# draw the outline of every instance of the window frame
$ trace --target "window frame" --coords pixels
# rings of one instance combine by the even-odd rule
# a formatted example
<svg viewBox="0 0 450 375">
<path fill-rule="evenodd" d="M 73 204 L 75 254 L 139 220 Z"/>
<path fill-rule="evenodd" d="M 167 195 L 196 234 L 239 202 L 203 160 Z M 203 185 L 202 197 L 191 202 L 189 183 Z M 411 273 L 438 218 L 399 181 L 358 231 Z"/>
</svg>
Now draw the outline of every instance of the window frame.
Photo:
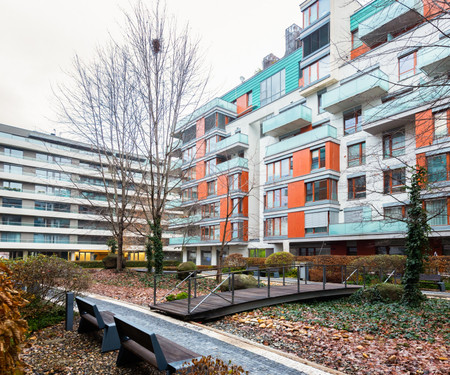
<svg viewBox="0 0 450 375">
<path fill-rule="evenodd" d="M 405 154 L 405 133 L 404 129 L 398 130 L 384 134 L 382 140 L 383 155 L 383 159 L 389 159 L 387 158 L 397 157 Z M 400 136 L 403 137 L 402 142 L 402 146 L 395 148 L 393 146 L 395 142 L 395 138 Z M 388 141 L 388 147 L 386 147 L 386 141 Z M 398 153 L 396 152 L 401 151 Z"/>
<path fill-rule="evenodd" d="M 354 167 L 362 165 L 365 165 L 366 161 L 365 148 L 365 141 L 363 141 L 358 143 L 347 146 L 347 166 L 350 167 Z M 356 158 L 350 158 L 351 153 L 350 150 L 352 148 L 356 148 L 354 147 L 358 146 L 358 157 Z M 356 160 L 357 161 L 359 161 L 356 163 L 351 163 Z"/>
<path fill-rule="evenodd" d="M 348 179 L 348 200 L 351 200 L 362 199 L 366 198 L 366 177 L 364 174 L 363 176 L 359 176 L 351 178 Z M 360 186 L 364 186 L 364 190 L 361 190 L 357 191 L 357 181 L 363 178 L 364 184 Z"/>
<path fill-rule="evenodd" d="M 325 168 L 326 162 L 326 147 L 324 146 L 317 149 L 311 150 L 311 170 L 317 170 L 315 169 Z M 317 156 L 315 157 L 314 155 L 317 151 Z M 315 161 L 316 158 L 316 163 Z"/>
<path fill-rule="evenodd" d="M 359 107 L 352 109 L 343 113 L 343 118 L 344 136 L 356 133 L 362 130 L 362 111 L 360 107 Z M 350 126 L 347 125 L 350 124 L 350 120 L 352 120 L 355 122 Z"/>
<path fill-rule="evenodd" d="M 383 194 L 392 194 L 405 192 L 406 186 L 406 172 L 405 168 L 398 168 L 394 169 L 383 171 Z M 400 180 L 397 178 L 394 179 L 394 174 L 399 172 L 403 175 L 401 177 L 402 183 L 394 186 L 394 180 Z"/>
<path fill-rule="evenodd" d="M 412 51 L 414 52 L 409 53 L 398 58 L 398 76 L 399 80 L 410 77 L 416 74 L 417 72 L 417 51 Z M 401 69 L 402 65 L 402 61 L 405 61 L 405 59 L 411 57 L 412 55 L 413 61 L 412 59 L 413 64 L 412 68 L 405 70 Z"/>
</svg>

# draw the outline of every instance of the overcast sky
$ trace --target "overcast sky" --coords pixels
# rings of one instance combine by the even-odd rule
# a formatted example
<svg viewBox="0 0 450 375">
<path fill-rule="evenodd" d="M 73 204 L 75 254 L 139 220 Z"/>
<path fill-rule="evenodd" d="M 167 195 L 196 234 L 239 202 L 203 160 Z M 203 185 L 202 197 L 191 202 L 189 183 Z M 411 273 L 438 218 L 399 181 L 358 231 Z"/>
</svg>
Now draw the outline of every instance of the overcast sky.
<svg viewBox="0 0 450 375">
<path fill-rule="evenodd" d="M 95 49 L 109 38 L 109 33 L 115 35 L 123 21 L 122 9 L 129 9 L 132 2 L 125 0 L 0 0 L 0 46 L 1 50 L 0 67 L 0 123 L 51 133 L 55 127 L 59 136 L 65 134 L 56 122 L 51 88 L 64 80 L 64 71 L 70 70 L 74 53 L 79 54 L 83 58 L 89 58 Z M 230 0 L 226 1 L 210 0 L 167 0 L 169 11 L 174 14 L 179 23 L 189 22 L 193 35 L 200 37 L 202 47 L 205 52 L 205 69 L 212 69 L 209 90 L 220 95 L 238 85 L 242 76 L 248 79 L 261 66 L 263 57 L 272 52 L 279 57 L 284 56 L 284 30 L 294 22 L 301 26 L 300 0 Z M 153 1 L 145 0 L 149 7 Z"/>
</svg>

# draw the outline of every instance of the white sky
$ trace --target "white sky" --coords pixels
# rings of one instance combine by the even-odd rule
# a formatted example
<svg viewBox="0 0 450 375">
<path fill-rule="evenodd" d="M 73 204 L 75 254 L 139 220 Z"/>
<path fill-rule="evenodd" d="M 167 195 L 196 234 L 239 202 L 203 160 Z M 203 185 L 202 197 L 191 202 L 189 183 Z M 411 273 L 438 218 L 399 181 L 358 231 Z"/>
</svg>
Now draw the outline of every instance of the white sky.
<svg viewBox="0 0 450 375">
<path fill-rule="evenodd" d="M 64 135 L 63 129 L 58 128 L 52 102 L 54 101 L 51 87 L 63 82 L 65 76 L 63 72 L 71 69 L 72 60 L 75 52 L 83 58 L 89 58 L 96 46 L 106 42 L 109 33 L 115 34 L 123 20 L 121 9 L 129 9 L 131 2 L 127 0 L 0 0 L 0 123 L 47 132 L 57 129 L 58 135 Z M 293 23 L 302 24 L 299 6 L 301 0 L 167 0 L 169 11 L 174 14 L 180 24 L 189 22 L 193 35 L 199 37 L 205 54 L 205 69 L 212 69 L 209 90 L 221 95 L 239 84 L 241 75 L 247 79 L 261 66 L 263 57 L 272 52 L 279 57 L 284 56 L 284 30 Z M 143 0 L 151 7 L 152 0 Z"/>
</svg>

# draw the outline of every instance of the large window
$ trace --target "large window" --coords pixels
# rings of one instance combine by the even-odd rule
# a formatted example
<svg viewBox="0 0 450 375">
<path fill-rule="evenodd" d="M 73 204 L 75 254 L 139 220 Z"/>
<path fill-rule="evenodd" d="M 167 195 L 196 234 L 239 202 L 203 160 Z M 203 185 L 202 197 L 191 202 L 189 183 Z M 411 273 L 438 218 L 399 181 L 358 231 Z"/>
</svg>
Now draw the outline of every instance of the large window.
<svg viewBox="0 0 450 375">
<path fill-rule="evenodd" d="M 4 164 L 3 169 L 4 172 L 8 173 L 19 174 L 21 175 L 22 173 L 22 167 L 20 166 L 14 165 Z"/>
<path fill-rule="evenodd" d="M 428 180 L 431 182 L 446 181 L 448 178 L 448 154 L 441 154 L 439 155 L 431 156 L 427 157 Z"/>
<path fill-rule="evenodd" d="M 19 233 L 1 232 L 1 241 L 4 242 L 20 242 L 21 240 L 21 234 Z"/>
<path fill-rule="evenodd" d="M 348 167 L 352 167 L 361 165 L 365 164 L 365 142 L 360 142 L 362 143 L 355 144 L 347 147 L 348 163 Z"/>
<path fill-rule="evenodd" d="M 35 193 L 38 194 L 42 194 L 59 196 L 70 197 L 71 193 L 70 189 L 63 188 L 50 186 L 35 185 Z M 82 193 L 85 194 L 85 193 L 86 192 Z"/>
<path fill-rule="evenodd" d="M 283 236 L 287 236 L 288 232 L 288 221 L 286 216 L 284 217 L 273 218 L 267 219 L 265 220 L 264 225 L 265 237 Z"/>
<path fill-rule="evenodd" d="M 337 200 L 337 183 L 335 180 L 328 179 L 322 180 L 309 183 L 306 183 L 306 202 L 311 202 L 323 200 Z"/>
<path fill-rule="evenodd" d="M 2 215 L 2 224 L 5 225 L 21 225 L 22 219 L 21 221 L 21 216 L 15 215 Z"/>
<path fill-rule="evenodd" d="M 384 194 L 389 194 L 401 192 L 405 192 L 405 184 L 406 180 L 405 173 L 405 168 L 398 168 L 400 169 L 395 169 L 383 172 L 384 188 L 383 190 Z"/>
<path fill-rule="evenodd" d="M 325 167 L 325 147 L 320 147 L 322 148 L 311 151 L 312 162 L 311 167 L 312 170 Z"/>
<path fill-rule="evenodd" d="M 391 221 L 402 220 L 406 215 L 406 207 L 404 206 L 394 206 L 390 207 L 385 207 L 384 210 L 384 216 L 385 220 Z"/>
<path fill-rule="evenodd" d="M 267 182 L 273 181 L 281 178 L 285 178 L 291 176 L 293 171 L 293 157 L 287 158 L 276 162 L 270 163 L 266 165 L 266 169 Z"/>
<path fill-rule="evenodd" d="M 2 200 L 2 206 L 5 207 L 18 208 L 22 208 L 22 200 L 20 199 L 16 199 L 3 197 Z"/>
<path fill-rule="evenodd" d="M 429 220 L 429 225 L 448 225 L 447 206 L 447 199 L 439 199 L 426 202 L 426 208 Z"/>
<path fill-rule="evenodd" d="M 201 237 L 202 241 L 220 240 L 220 227 L 217 225 L 213 226 L 209 226 L 203 227 L 201 229 Z"/>
<path fill-rule="evenodd" d="M 353 50 L 362 46 L 363 44 L 361 40 L 359 38 L 359 34 L 358 29 L 353 31 L 352 31 L 351 35 L 352 39 L 351 38 L 352 44 L 352 50 Z"/>
<path fill-rule="evenodd" d="M 356 199 L 365 198 L 366 196 L 366 180 L 365 176 L 362 176 L 354 178 L 348 179 L 348 199 Z"/>
<path fill-rule="evenodd" d="M 410 76 L 415 74 L 416 72 L 417 58 L 417 54 L 418 53 L 414 52 L 402 57 L 398 58 L 399 79 L 402 79 Z"/>
<path fill-rule="evenodd" d="M 329 0 L 318 0 L 303 11 L 303 27 L 305 28 L 307 27 L 316 21 L 329 12 Z"/>
<path fill-rule="evenodd" d="M 214 151 L 216 147 L 216 145 L 218 141 L 217 136 L 214 136 L 209 138 L 205 140 L 206 146 L 206 153 L 208 153 Z"/>
<path fill-rule="evenodd" d="M 242 198 L 234 198 L 231 200 L 232 208 L 232 215 L 239 215 L 243 213 L 243 205 Z"/>
<path fill-rule="evenodd" d="M 56 203 L 50 202 L 36 201 L 35 204 L 35 209 L 38 210 L 54 211 L 61 212 L 70 212 L 70 204 L 66 203 Z"/>
<path fill-rule="evenodd" d="M 22 183 L 10 181 L 3 181 L 2 184 L 2 188 L 5 190 L 18 191 L 22 191 Z"/>
<path fill-rule="evenodd" d="M 34 234 L 34 242 L 37 243 L 70 243 L 69 239 L 69 235 L 62 235 L 42 234 Z"/>
<path fill-rule="evenodd" d="M 449 111 L 442 111 L 440 112 L 434 113 L 433 117 L 434 121 L 434 135 L 435 139 L 445 137 L 449 135 L 450 118 L 448 115 Z"/>
<path fill-rule="evenodd" d="M 324 77 L 330 74 L 330 70 L 329 66 L 330 56 L 328 55 L 318 61 L 304 68 L 302 73 L 304 80 L 304 85 L 307 86 Z"/>
<path fill-rule="evenodd" d="M 184 151 L 183 152 L 183 162 L 188 162 L 194 159 L 195 153 L 195 146 L 190 148 L 189 148 Z"/>
<path fill-rule="evenodd" d="M 190 168 L 185 171 L 185 177 L 186 179 L 191 181 L 196 179 L 196 168 L 195 166 Z"/>
<path fill-rule="evenodd" d="M 234 240 L 242 240 L 243 236 L 243 223 L 241 222 L 237 223 L 232 223 L 231 226 L 231 239 Z"/>
<path fill-rule="evenodd" d="M 182 134 L 182 139 L 184 144 L 188 143 L 196 138 L 196 125 L 194 125 L 189 128 L 185 130 Z"/>
<path fill-rule="evenodd" d="M 210 160 L 209 160 L 205 162 L 205 174 L 208 175 L 214 174 L 216 171 L 217 158 L 216 160 L 215 158 Z"/>
<path fill-rule="evenodd" d="M 270 191 L 267 192 L 265 196 L 265 205 L 266 209 L 271 209 L 276 208 L 287 207 L 288 205 L 288 188 L 281 188 L 283 189 L 278 189 Z"/>
<path fill-rule="evenodd" d="M 70 226 L 70 220 L 68 219 L 53 218 L 35 217 L 34 222 L 34 226 L 39 227 L 48 227 L 65 228 L 69 228 Z"/>
<path fill-rule="evenodd" d="M 386 158 L 396 157 L 405 154 L 405 135 L 404 130 L 398 130 L 388 134 L 383 135 L 383 157 Z"/>
<path fill-rule="evenodd" d="M 321 27 L 317 30 L 313 32 L 302 40 L 303 46 L 303 57 L 305 58 L 316 51 L 325 46 L 329 44 L 330 39 L 329 32 L 329 22 L 327 24 Z"/>
<path fill-rule="evenodd" d="M 241 175 L 237 173 L 238 174 L 234 174 L 228 177 L 228 187 L 230 192 L 237 191 L 241 190 L 240 189 L 240 177 Z"/>
<path fill-rule="evenodd" d="M 183 190 L 182 195 L 182 201 L 184 202 L 194 200 L 196 200 L 198 196 L 197 190 L 198 192 L 198 187 L 196 186 L 194 187 L 193 187 Z"/>
<path fill-rule="evenodd" d="M 217 181 L 215 180 L 207 183 L 207 194 L 208 196 L 212 195 L 216 195 L 216 189 Z"/>
<path fill-rule="evenodd" d="M 261 106 L 268 104 L 285 94 L 285 71 L 284 69 L 279 72 L 273 75 L 260 83 L 260 100 Z"/>
<path fill-rule="evenodd" d="M 8 156 L 20 158 L 23 158 L 23 151 L 21 150 L 14 149 L 6 147 L 4 149 L 4 154 Z"/>
<path fill-rule="evenodd" d="M 205 133 L 206 133 L 212 129 L 217 127 L 221 129 L 225 129 L 225 127 L 228 123 L 232 121 L 232 118 L 230 118 L 221 113 L 214 113 L 204 118 L 206 119 L 205 120 Z"/>
<path fill-rule="evenodd" d="M 361 123 L 362 125 L 362 113 L 360 108 L 356 108 L 349 111 L 345 112 L 343 117 L 344 123 L 344 135 L 352 134 L 354 133 L 362 130 Z"/>
<path fill-rule="evenodd" d="M 202 218 L 218 218 L 220 215 L 220 206 L 219 202 L 215 202 L 217 203 L 213 203 L 205 205 L 202 206 Z"/>
</svg>

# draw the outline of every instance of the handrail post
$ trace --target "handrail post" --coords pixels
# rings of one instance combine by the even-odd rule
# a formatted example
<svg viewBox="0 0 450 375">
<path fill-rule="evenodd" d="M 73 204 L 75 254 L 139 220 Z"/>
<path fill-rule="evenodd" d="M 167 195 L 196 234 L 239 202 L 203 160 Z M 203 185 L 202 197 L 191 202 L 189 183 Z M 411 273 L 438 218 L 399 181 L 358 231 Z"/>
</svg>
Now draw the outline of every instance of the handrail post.
<svg viewBox="0 0 450 375">
<path fill-rule="evenodd" d="M 283 264 L 283 286 L 285 286 L 285 267 Z"/>
<path fill-rule="evenodd" d="M 232 282 L 231 284 L 232 286 L 231 290 L 232 296 L 232 302 L 230 303 L 234 304 L 234 271 L 231 275 Z"/>
<path fill-rule="evenodd" d="M 347 267 L 348 266 L 344 265 L 344 272 L 345 284 L 345 288 L 347 288 L 347 275 L 346 277 L 347 273 Z"/>
<path fill-rule="evenodd" d="M 260 280 L 261 274 L 260 267 L 258 264 L 257 268 L 258 266 L 258 272 L 257 270 L 258 274 L 258 288 L 260 288 Z"/>
<path fill-rule="evenodd" d="M 326 265 L 323 265 L 323 290 L 327 289 L 326 288 Z"/>
<path fill-rule="evenodd" d="M 191 278 L 189 278 L 188 281 L 188 314 L 190 314 L 191 310 Z"/>
<path fill-rule="evenodd" d="M 307 283 L 307 281 L 309 273 L 309 268 L 307 263 L 305 266 L 305 286 Z"/>
<path fill-rule="evenodd" d="M 195 271 L 194 274 L 194 298 L 198 297 L 197 296 L 197 271 Z"/>
<path fill-rule="evenodd" d="M 267 271 L 268 283 L 268 298 L 270 298 L 270 268 L 267 268 L 266 273 Z"/>
<path fill-rule="evenodd" d="M 380 266 L 379 273 L 379 280 L 381 284 L 383 279 L 382 273 L 382 269 Z"/>
<path fill-rule="evenodd" d="M 365 266 L 362 267 L 363 275 L 363 289 L 365 289 L 366 279 L 366 277 Z"/>
<path fill-rule="evenodd" d="M 343 265 L 341 265 L 341 283 L 344 283 L 343 269 Z"/>
<path fill-rule="evenodd" d="M 356 285 L 359 285 L 359 267 L 357 267 L 356 272 Z"/>
<path fill-rule="evenodd" d="M 297 292 L 300 293 L 300 272 L 301 268 L 300 267 L 302 266 L 297 266 Z"/>
<path fill-rule="evenodd" d="M 71 331 L 73 330 L 73 326 L 74 308 L 73 309 L 74 303 L 74 293 L 72 292 L 67 292 L 66 295 L 66 301 L 65 322 L 65 330 L 67 331 Z"/>
<path fill-rule="evenodd" d="M 157 278 L 156 277 L 156 272 L 153 277 L 154 281 L 153 279 L 154 285 L 153 284 L 154 289 L 153 293 L 154 305 L 158 304 L 157 303 L 157 286 L 156 282 Z"/>
</svg>

